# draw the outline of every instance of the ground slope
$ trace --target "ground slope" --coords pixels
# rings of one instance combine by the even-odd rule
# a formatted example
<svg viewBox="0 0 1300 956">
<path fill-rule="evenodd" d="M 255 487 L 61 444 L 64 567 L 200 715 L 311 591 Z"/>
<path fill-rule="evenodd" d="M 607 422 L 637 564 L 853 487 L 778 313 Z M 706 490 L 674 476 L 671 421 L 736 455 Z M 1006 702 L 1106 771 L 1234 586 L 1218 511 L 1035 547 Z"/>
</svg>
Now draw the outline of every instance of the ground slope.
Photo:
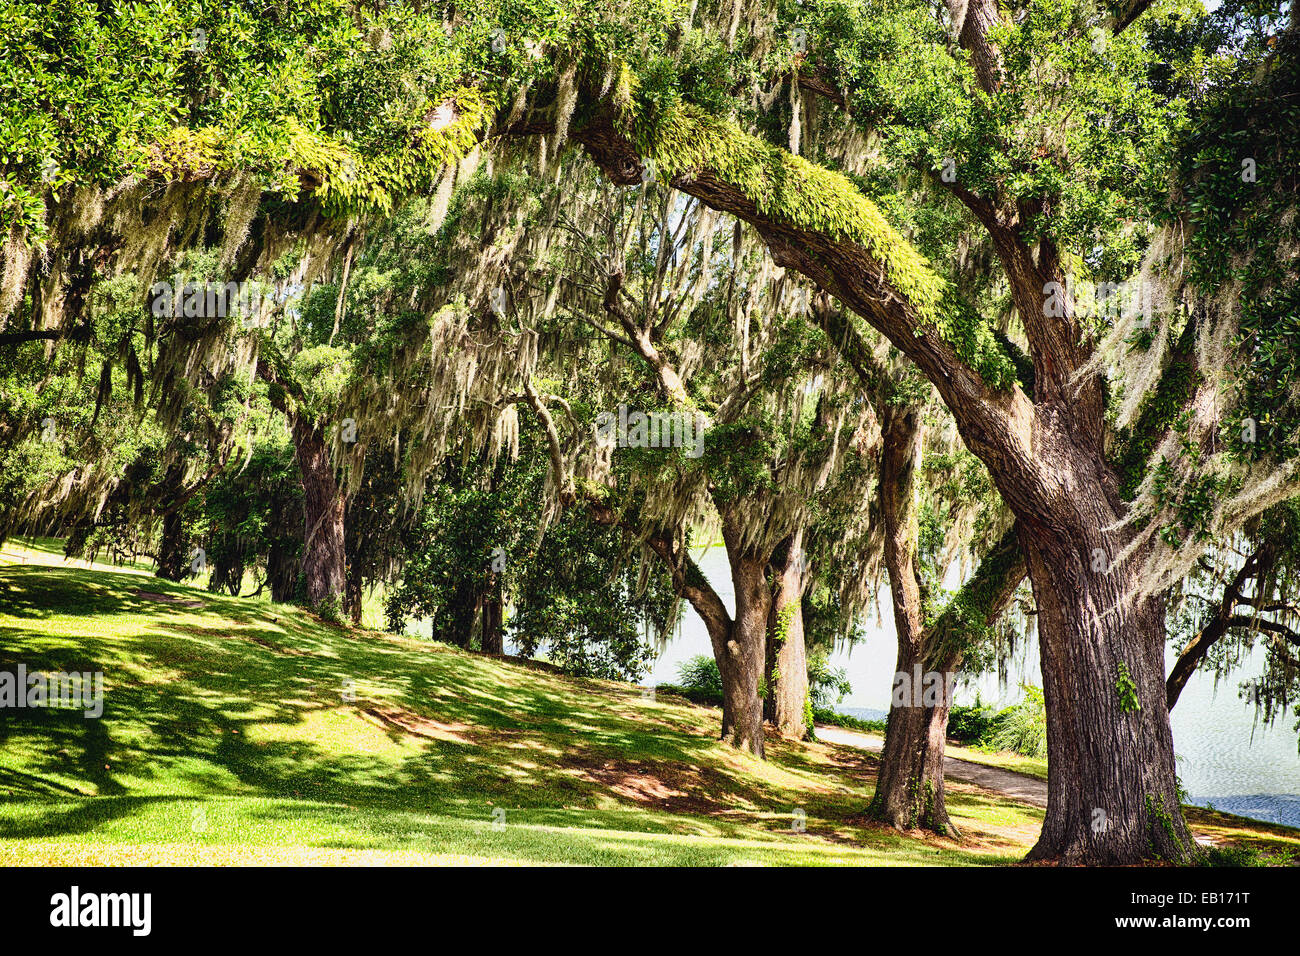
<svg viewBox="0 0 1300 956">
<path fill-rule="evenodd" d="M 874 781 L 874 756 L 853 748 L 775 741 L 763 763 L 718 744 L 715 712 L 608 682 L 570 680 L 540 667 L 465 653 L 437 643 L 330 626 L 293 607 L 213 595 L 129 571 L 65 564 L 57 557 L 9 546 L 0 555 L 0 670 L 104 671 L 106 709 L 98 721 L 60 710 L 0 710 L 0 863 L 498 863 L 525 862 L 629 864 L 972 864 L 1012 862 L 1023 854 L 1036 836 L 1042 811 L 970 785 L 954 784 L 948 803 L 965 841 L 896 833 L 872 823 L 863 815 Z M 1272 839 L 1281 852 L 1300 843 L 1280 835 Z"/>
</svg>

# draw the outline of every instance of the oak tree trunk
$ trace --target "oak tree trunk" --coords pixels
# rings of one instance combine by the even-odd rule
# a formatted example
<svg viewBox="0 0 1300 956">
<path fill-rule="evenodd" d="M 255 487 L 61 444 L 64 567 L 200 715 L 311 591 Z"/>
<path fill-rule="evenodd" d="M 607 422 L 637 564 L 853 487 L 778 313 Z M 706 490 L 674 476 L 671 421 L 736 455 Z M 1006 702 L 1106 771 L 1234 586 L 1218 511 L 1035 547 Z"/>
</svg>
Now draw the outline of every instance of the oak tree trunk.
<svg viewBox="0 0 1300 956">
<path fill-rule="evenodd" d="M 871 814 L 899 829 L 926 828 L 945 835 L 954 829 L 947 815 L 944 788 L 944 751 L 951 700 L 951 678 L 957 655 L 949 650 L 942 660 L 932 660 L 930 641 L 925 626 L 921 580 L 917 567 L 918 529 L 915 481 L 923 450 L 920 414 L 916 408 L 881 402 L 882 453 L 879 492 L 884 529 L 884 560 L 888 572 L 898 649 L 895 681 Z"/>
<path fill-rule="evenodd" d="M 807 715 L 809 696 L 809 685 L 802 608 L 804 584 L 802 533 L 797 531 L 788 542 L 784 559 L 778 566 L 768 619 L 766 647 L 766 695 L 764 699 L 764 716 L 779 734 L 800 739 L 804 738 L 809 731 Z"/>
<path fill-rule="evenodd" d="M 486 654 L 499 655 L 504 654 L 503 625 L 503 598 L 501 592 L 501 585 L 498 575 L 493 574 L 483 604 L 480 644 L 482 652 Z"/>
<path fill-rule="evenodd" d="M 337 481 L 325 437 L 318 427 L 299 416 L 293 416 L 292 432 L 304 496 L 304 544 L 301 567 L 308 604 L 314 609 L 331 600 L 341 605 L 345 586 L 344 497 Z"/>
<path fill-rule="evenodd" d="M 1091 535 L 1083 528 L 1076 539 L 1057 537 L 1040 528 L 1021 530 L 1037 605 L 1041 666 L 1046 701 L 1049 778 L 1048 806 L 1040 838 L 1027 859 L 1066 863 L 1123 864 L 1153 857 L 1176 861 L 1188 860 L 1193 847 L 1176 793 L 1175 764 L 1164 677 L 1164 598 L 1129 599 L 1132 572 L 1120 566 L 1098 571 L 1109 559 L 1099 529 Z"/>
<path fill-rule="evenodd" d="M 760 758 L 764 756 L 763 707 L 759 692 L 764 666 L 768 614 L 771 600 L 765 573 L 766 561 L 752 554 L 733 555 L 731 566 L 736 606 L 734 618 L 722 648 L 714 647 L 723 686 L 723 709 L 721 739 Z"/>
<path fill-rule="evenodd" d="M 871 814 L 899 829 L 923 828 L 942 834 L 956 835 L 956 830 L 946 813 L 944 755 L 951 704 L 951 676 L 955 671 L 955 661 L 934 663 L 925 659 L 915 643 L 899 643 L 895 692 L 888 715 L 885 742 L 878 769 L 877 785 L 871 806 Z"/>
<path fill-rule="evenodd" d="M 170 581 L 180 581 L 190 573 L 190 556 L 186 551 L 183 521 L 180 510 L 165 513 L 163 518 L 156 573 L 157 576 Z"/>
</svg>

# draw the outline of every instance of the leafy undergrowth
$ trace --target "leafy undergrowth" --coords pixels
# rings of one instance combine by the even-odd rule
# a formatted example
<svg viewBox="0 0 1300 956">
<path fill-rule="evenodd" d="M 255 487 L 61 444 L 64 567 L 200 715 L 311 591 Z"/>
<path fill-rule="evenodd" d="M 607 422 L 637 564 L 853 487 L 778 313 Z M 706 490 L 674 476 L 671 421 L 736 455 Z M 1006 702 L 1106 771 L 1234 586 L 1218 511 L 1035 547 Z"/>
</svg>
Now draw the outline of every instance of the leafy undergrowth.
<svg viewBox="0 0 1300 956">
<path fill-rule="evenodd" d="M 856 749 L 774 740 L 764 763 L 718 744 L 715 713 L 616 683 L 565 679 L 543 667 L 484 657 L 418 639 L 333 627 L 296 608 L 216 595 L 133 573 L 61 564 L 59 557 L 31 550 L 16 564 L 12 545 L 0 557 L 0 670 L 104 672 L 104 714 L 99 720 L 58 709 L 6 710 L 0 720 L 0 864 L 353 863 L 844 864 L 967 865 L 1019 860 L 1036 836 L 1042 813 L 970 786 L 953 784 L 947 801 L 964 841 L 898 833 L 867 820 L 864 812 L 874 781 L 874 758 Z"/>
</svg>

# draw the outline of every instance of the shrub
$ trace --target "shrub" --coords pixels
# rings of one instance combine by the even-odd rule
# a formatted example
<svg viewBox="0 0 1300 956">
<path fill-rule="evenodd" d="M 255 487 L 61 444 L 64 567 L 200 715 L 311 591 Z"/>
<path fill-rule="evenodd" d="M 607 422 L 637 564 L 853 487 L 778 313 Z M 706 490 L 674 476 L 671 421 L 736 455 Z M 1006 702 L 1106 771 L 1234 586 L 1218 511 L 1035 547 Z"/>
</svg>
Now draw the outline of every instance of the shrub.
<svg viewBox="0 0 1300 956">
<path fill-rule="evenodd" d="M 723 697 L 723 677 L 714 658 L 706 657 L 701 654 L 697 654 L 677 665 L 677 680 L 680 680 L 682 689 L 716 697 L 721 702 Z"/>
<path fill-rule="evenodd" d="M 831 668 L 825 651 L 815 651 L 809 655 L 807 662 L 809 689 L 813 711 L 832 711 L 852 690 L 845 668 Z"/>
<path fill-rule="evenodd" d="M 1042 758 L 1047 756 L 1045 704 L 1042 689 L 1027 685 L 1021 685 L 1026 695 L 1022 702 L 999 713 L 997 717 L 997 729 L 988 743 L 995 749 L 1009 751 L 1035 758 Z"/>
<path fill-rule="evenodd" d="M 978 698 L 973 706 L 953 706 L 950 712 L 947 734 L 949 738 L 964 745 L 973 746 L 988 745 L 999 727 L 998 713 L 992 708 L 982 704 Z"/>
</svg>

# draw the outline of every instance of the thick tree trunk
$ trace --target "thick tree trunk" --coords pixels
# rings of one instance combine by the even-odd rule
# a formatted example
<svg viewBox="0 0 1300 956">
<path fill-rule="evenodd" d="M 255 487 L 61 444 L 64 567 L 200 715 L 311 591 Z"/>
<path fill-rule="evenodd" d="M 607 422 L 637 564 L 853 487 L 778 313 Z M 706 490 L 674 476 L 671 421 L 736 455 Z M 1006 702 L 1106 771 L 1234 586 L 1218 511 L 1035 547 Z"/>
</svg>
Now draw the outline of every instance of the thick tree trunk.
<svg viewBox="0 0 1300 956">
<path fill-rule="evenodd" d="M 942 834 L 957 835 L 946 812 L 944 760 L 955 661 L 933 662 L 926 659 L 922 648 L 913 642 L 899 642 L 894 690 L 887 722 L 885 743 L 878 770 L 877 786 L 871 806 L 871 814 L 899 829 L 923 828 Z"/>
<path fill-rule="evenodd" d="M 722 646 L 715 641 L 715 654 L 722 680 L 724 696 L 721 739 L 760 758 L 764 756 L 763 709 L 759 687 L 764 668 L 767 622 L 771 599 L 765 574 L 766 560 L 750 553 L 734 553 L 730 539 L 728 545 L 736 603 L 736 613 Z"/>
<path fill-rule="evenodd" d="M 292 432 L 304 496 L 304 546 L 302 558 L 302 572 L 305 578 L 307 602 L 315 610 L 331 600 L 338 602 L 341 609 L 345 582 L 344 514 L 345 500 L 337 481 L 324 436 L 318 427 L 295 415 L 292 422 Z"/>
<path fill-rule="evenodd" d="M 1105 547 L 1100 524 L 1067 537 L 1046 533 L 1046 529 L 1021 530 L 1038 610 L 1041 665 L 1046 700 L 1049 777 L 1048 807 L 1040 838 L 1027 859 L 1066 863 L 1121 864 L 1154 857 L 1177 861 L 1187 860 L 1193 847 L 1176 794 L 1174 754 L 1164 685 L 1164 598 L 1134 599 L 1128 595 L 1134 583 L 1125 566 L 1094 571 L 1113 557 Z"/>
<path fill-rule="evenodd" d="M 766 647 L 766 695 L 764 699 L 764 716 L 780 735 L 801 739 L 807 735 L 809 727 L 806 713 L 809 697 L 809 687 L 802 607 L 804 584 L 802 534 L 800 530 L 789 541 L 784 560 L 778 567 L 768 619 Z"/>
<path fill-rule="evenodd" d="M 179 509 L 164 515 L 163 519 L 156 576 L 172 581 L 180 581 L 190 573 L 191 557 L 186 552 L 182 517 Z"/>
<path fill-rule="evenodd" d="M 484 598 L 483 606 L 480 642 L 482 652 L 486 654 L 499 655 L 504 654 L 503 627 L 503 603 L 500 580 L 494 573 L 488 590 Z"/>
<path fill-rule="evenodd" d="M 889 578 L 898 649 L 896 673 L 886 732 L 871 809 L 874 816 L 900 829 L 926 828 L 945 835 L 954 829 L 947 815 L 944 788 L 944 749 L 957 651 L 948 649 L 943 660 L 934 660 L 925 624 L 920 578 L 917 567 L 918 534 L 915 479 L 923 451 L 920 415 L 918 409 L 881 401 L 880 410 L 883 449 L 879 489 L 884 531 L 884 559 Z"/>
<path fill-rule="evenodd" d="M 356 573 L 349 567 L 346 576 L 346 582 L 344 606 L 344 610 L 354 627 L 358 627 L 362 624 L 363 608 L 363 588 L 360 575 Z"/>
</svg>

